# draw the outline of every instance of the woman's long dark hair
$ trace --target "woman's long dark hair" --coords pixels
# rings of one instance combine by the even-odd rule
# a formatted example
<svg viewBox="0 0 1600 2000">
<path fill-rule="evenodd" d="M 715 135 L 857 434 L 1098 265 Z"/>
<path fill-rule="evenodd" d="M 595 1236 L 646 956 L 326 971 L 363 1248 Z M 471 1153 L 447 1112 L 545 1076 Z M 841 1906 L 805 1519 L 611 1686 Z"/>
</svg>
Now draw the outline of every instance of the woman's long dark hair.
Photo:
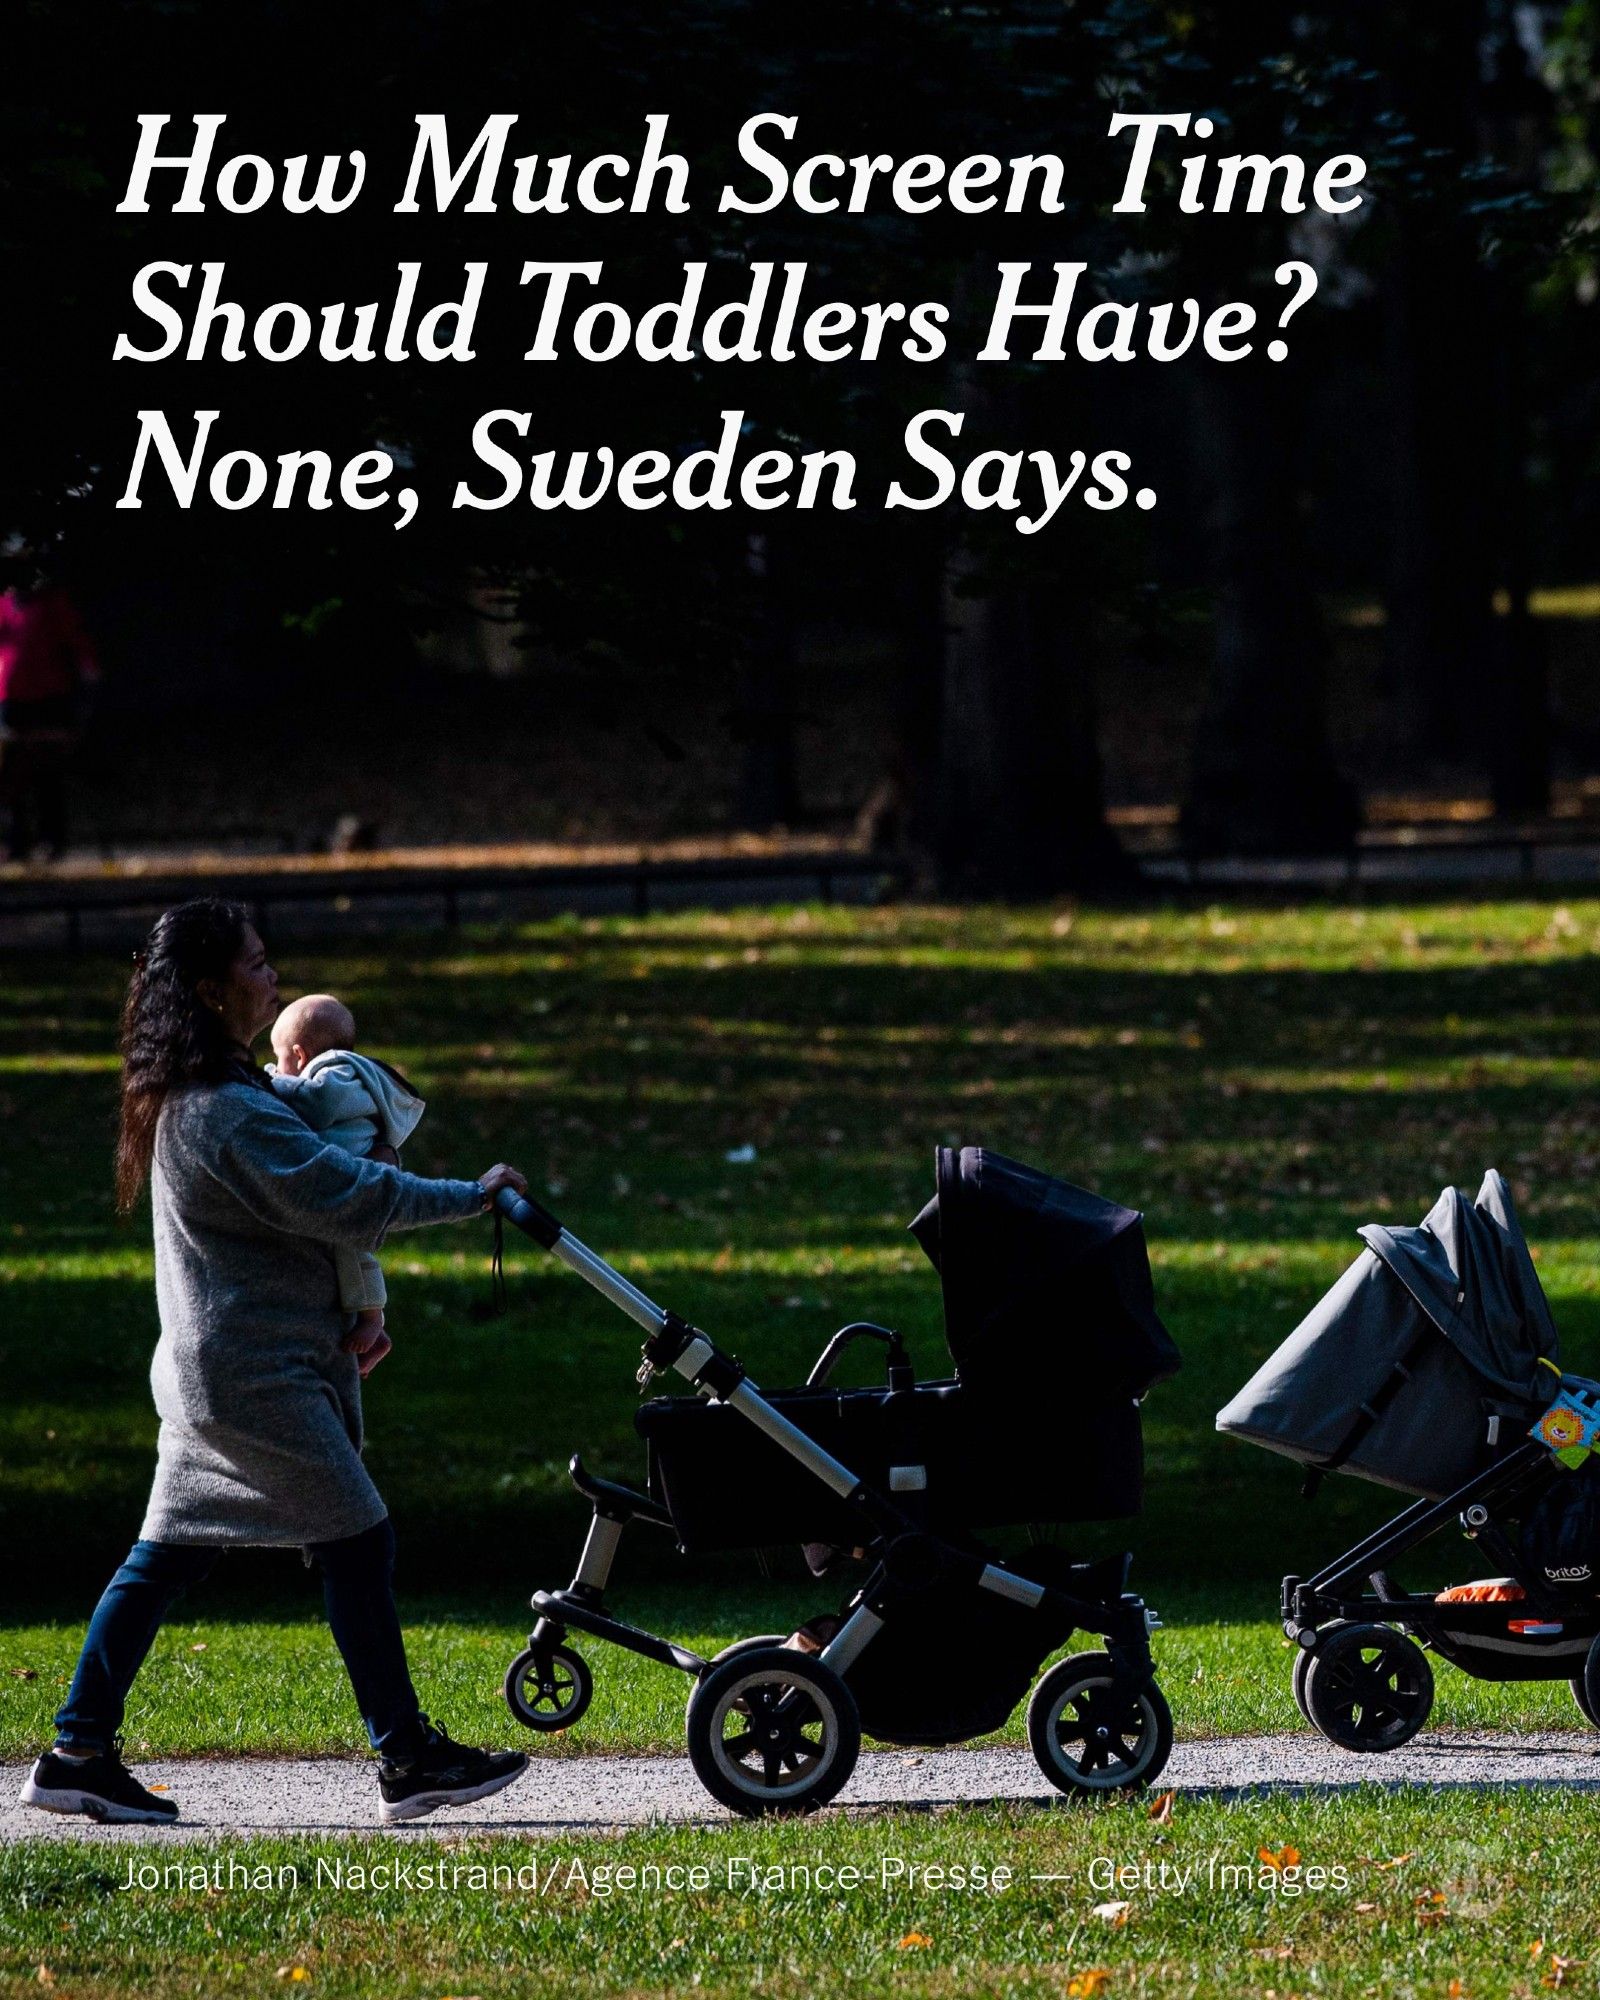
<svg viewBox="0 0 1600 2000">
<path fill-rule="evenodd" d="M 222 1082 L 239 1061 L 239 1051 L 218 1016 L 202 1002 L 196 989 L 204 979 L 223 979 L 242 949 L 251 918 L 242 905 L 219 898 L 200 898 L 170 909 L 158 919 L 137 959 L 121 1016 L 119 1045 L 122 1061 L 120 1121 L 115 1170 L 117 1208 L 130 1213 L 149 1172 L 160 1110 L 170 1090 L 183 1084 Z"/>
</svg>

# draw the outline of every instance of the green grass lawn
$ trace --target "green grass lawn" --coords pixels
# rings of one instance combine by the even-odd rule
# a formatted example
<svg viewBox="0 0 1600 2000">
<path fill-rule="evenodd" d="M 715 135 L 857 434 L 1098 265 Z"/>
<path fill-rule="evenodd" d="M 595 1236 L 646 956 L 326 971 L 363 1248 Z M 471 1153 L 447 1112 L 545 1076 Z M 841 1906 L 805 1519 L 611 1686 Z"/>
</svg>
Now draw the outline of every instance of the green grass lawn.
<svg viewBox="0 0 1600 2000">
<path fill-rule="evenodd" d="M 1140 1800 L 1100 1807 L 832 1816 L 812 1824 L 642 1830 L 611 1841 L 253 1841 L 222 1848 L 63 1846 L 0 1851 L 0 1993 L 205 1995 L 303 1990 L 312 1995 L 708 1994 L 802 1996 L 1125 1996 L 1348 1994 L 1489 2000 L 1562 1988 L 1593 1991 L 1593 1871 L 1581 1862 L 1600 1830 L 1593 1793 L 1417 1792 L 1394 1796 L 1374 1786 L 1329 1798 L 1180 1799 L 1164 1824 Z M 200 1871 L 140 1883 L 137 1867 Z"/>
<path fill-rule="evenodd" d="M 326 985 L 357 1008 L 364 1041 L 418 1078 L 432 1103 L 409 1164 L 468 1173 L 509 1157 L 582 1236 L 744 1358 L 758 1382 L 795 1382 L 836 1325 L 869 1316 L 904 1328 L 924 1375 L 944 1369 L 938 1282 L 904 1228 L 928 1194 L 934 1144 L 978 1141 L 1049 1167 L 1146 1210 L 1160 1305 L 1185 1354 L 1185 1371 L 1147 1405 L 1148 1500 L 1139 1522 L 1083 1531 L 1084 1551 L 1132 1545 L 1136 1579 L 1171 1622 L 1160 1653 L 1181 1732 L 1287 1725 L 1286 1653 L 1272 1624 L 1278 1576 L 1313 1564 L 1392 1508 L 1380 1491 L 1335 1480 L 1308 1506 L 1290 1464 L 1214 1435 L 1212 1413 L 1351 1258 L 1364 1219 L 1416 1220 L 1441 1185 L 1498 1164 L 1513 1180 L 1572 1361 L 1600 1363 L 1600 1231 L 1590 1194 L 1600 1150 L 1599 903 L 1520 903 L 1153 910 L 831 909 L 546 923 L 514 932 L 280 954 L 285 993 Z M 0 1749 L 15 1755 L 41 1738 L 93 1593 L 138 1526 L 155 1437 L 145 1377 L 155 1327 L 147 1223 L 117 1224 L 106 1190 L 121 961 L 17 956 L 8 965 L 0 1039 L 0 1561 Z M 508 1244 L 509 1314 L 488 1317 L 487 1228 L 471 1225 L 396 1238 L 387 1257 L 397 1349 L 368 1386 L 369 1460 L 399 1525 L 401 1591 L 429 1700 L 455 1722 L 494 1725 L 499 1673 L 524 1631 L 528 1590 L 569 1576 L 585 1517 L 564 1476 L 569 1452 L 633 1480 L 636 1329 L 528 1243 Z M 158 1749 L 354 1745 L 359 1736 L 309 1583 L 292 1555 L 231 1556 L 160 1642 L 129 1735 Z M 621 1608 L 709 1644 L 831 1604 L 787 1554 L 768 1577 L 753 1557 L 691 1564 L 642 1531 L 618 1576 Z M 683 1687 L 676 1677 L 606 1649 L 596 1710 L 570 1747 L 656 1747 L 677 1740 Z M 1441 1672 L 1441 1720 L 1565 1720 L 1564 1691 L 1483 1688 Z M 1471 1573 L 1472 1552 L 1457 1543 L 1417 1576 Z M 1027 1394 L 1059 1395 L 1070 1449 L 1071 1393 L 1042 1379 Z"/>
<path fill-rule="evenodd" d="M 1147 1405 L 1148 1503 L 1139 1522 L 1083 1532 L 1086 1554 L 1127 1541 L 1141 1586 L 1169 1620 L 1157 1654 L 1181 1734 L 1292 1728 L 1287 1649 L 1272 1620 L 1279 1574 L 1313 1565 L 1393 1508 L 1381 1492 L 1336 1480 L 1308 1507 L 1289 1464 L 1215 1437 L 1212 1414 L 1349 1261 L 1363 1220 L 1417 1220 L 1441 1185 L 1498 1164 L 1513 1181 L 1572 1364 L 1600 1365 L 1600 1233 L 1591 1190 L 1600 1155 L 1599 902 L 1316 909 L 795 911 L 536 925 L 514 933 L 283 954 L 284 991 L 328 986 L 356 1006 L 365 1044 L 418 1077 L 432 1104 L 409 1164 L 466 1173 L 510 1157 L 578 1233 L 744 1358 L 762 1384 L 796 1382 L 835 1326 L 861 1316 L 901 1326 L 925 1375 L 943 1368 L 938 1283 L 904 1230 L 928 1194 L 935 1143 L 986 1143 L 1145 1209 L 1160 1303 L 1187 1364 Z M 1138 1801 L 1082 1811 L 987 1809 L 627 1835 L 560 1848 L 587 1866 L 701 1861 L 720 1877 L 702 1892 L 605 1894 L 581 1876 L 538 1895 L 514 1886 L 392 1896 L 315 1883 L 316 1862 L 438 1853 L 400 1842 L 229 1846 L 245 1864 L 297 1865 L 304 1892 L 121 1891 L 127 1850 L 49 1845 L 0 1853 L 0 1985 L 4 1990 L 469 1993 L 834 1992 L 849 1994 L 1324 1992 L 1488 1996 L 1591 1983 L 1593 1795 L 1380 1791 L 1182 1802 L 1168 1825 Z M 20 1756 L 44 1739 L 93 1594 L 138 1527 L 155 1438 L 144 1375 L 155 1331 L 147 1225 L 117 1226 L 106 1191 L 121 961 L 17 957 L 5 966 L 0 1059 L 0 1755 Z M 427 1704 L 466 1737 L 509 1738 L 497 1683 L 525 1628 L 528 1590 L 569 1576 L 584 1518 L 563 1471 L 570 1451 L 634 1480 L 635 1330 L 527 1244 L 509 1245 L 510 1314 L 488 1318 L 487 1233 L 465 1227 L 396 1240 L 387 1257 L 397 1349 L 368 1388 L 369 1458 L 401 1533 L 400 1589 Z M 356 1748 L 360 1732 L 309 1583 L 292 1555 L 236 1555 L 162 1633 L 128 1719 L 133 1753 Z M 689 1563 L 642 1535 L 619 1571 L 618 1608 L 707 1648 L 831 1603 L 792 1557 Z M 928 1890 L 740 1895 L 723 1878 L 736 1856 L 874 1866 L 886 1853 L 916 1864 L 1013 1866 L 1020 1878 L 1003 1896 Z M 592 1715 L 555 1750 L 677 1748 L 686 1682 L 600 1648 Z M 1096 1861 L 1242 1867 L 1289 1847 L 1343 1878 L 1297 1896 L 1260 1884 L 1104 1891 L 1091 1878 Z M 1437 1720 L 1472 1727 L 1574 1721 L 1565 1688 L 1488 1688 L 1441 1669 Z M 452 1861 L 548 1862 L 550 1848 L 455 1841 Z M 1474 1574 L 1460 1543 L 1405 1579 Z M 1070 1449 L 1072 1397 L 1046 1376 L 1026 1393 L 1058 1397 Z"/>
</svg>

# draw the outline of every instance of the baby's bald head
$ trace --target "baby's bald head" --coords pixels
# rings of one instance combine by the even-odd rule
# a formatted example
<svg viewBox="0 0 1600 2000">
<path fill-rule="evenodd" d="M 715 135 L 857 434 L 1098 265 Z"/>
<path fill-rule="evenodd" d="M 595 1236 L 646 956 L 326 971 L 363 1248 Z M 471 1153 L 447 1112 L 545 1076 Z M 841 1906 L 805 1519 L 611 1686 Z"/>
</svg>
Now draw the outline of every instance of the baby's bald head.
<svg viewBox="0 0 1600 2000">
<path fill-rule="evenodd" d="M 272 1028 L 271 1040 L 279 1072 L 292 1076 L 300 1074 L 312 1059 L 332 1049 L 353 1049 L 355 1045 L 355 1020 L 349 1009 L 333 995 L 313 994 L 294 1001 L 279 1014 Z"/>
</svg>

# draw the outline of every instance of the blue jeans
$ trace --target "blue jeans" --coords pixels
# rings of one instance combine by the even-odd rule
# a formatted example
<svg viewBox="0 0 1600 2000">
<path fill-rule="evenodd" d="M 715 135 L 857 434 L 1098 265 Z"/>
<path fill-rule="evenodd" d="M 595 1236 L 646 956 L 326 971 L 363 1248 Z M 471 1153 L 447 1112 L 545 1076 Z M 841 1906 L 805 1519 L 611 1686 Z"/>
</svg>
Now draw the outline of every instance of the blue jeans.
<svg viewBox="0 0 1600 2000">
<path fill-rule="evenodd" d="M 125 1699 L 171 1605 L 186 1587 L 203 1579 L 223 1551 L 219 1545 L 166 1543 L 140 1540 L 109 1583 L 92 1616 L 67 1699 L 55 1717 L 58 1745 L 77 1751 L 107 1748 L 121 1726 Z M 391 1581 L 395 1542 L 388 1517 L 370 1529 L 349 1538 L 308 1545 L 308 1554 L 321 1570 L 328 1621 L 344 1663 L 373 1748 L 388 1758 L 409 1756 L 422 1744 L 423 1728 L 418 1699 L 411 1683 Z"/>
</svg>

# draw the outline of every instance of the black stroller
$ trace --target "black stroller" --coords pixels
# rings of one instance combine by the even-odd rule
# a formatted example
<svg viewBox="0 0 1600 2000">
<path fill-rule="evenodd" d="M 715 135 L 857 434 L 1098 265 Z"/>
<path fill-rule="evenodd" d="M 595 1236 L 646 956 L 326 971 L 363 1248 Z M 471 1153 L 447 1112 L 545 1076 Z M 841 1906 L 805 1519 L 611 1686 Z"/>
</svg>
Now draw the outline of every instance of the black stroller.
<svg viewBox="0 0 1600 2000">
<path fill-rule="evenodd" d="M 1031 1747 L 1046 1777 L 1063 1792 L 1089 1794 L 1145 1784 L 1163 1768 L 1172 1744 L 1171 1714 L 1155 1682 L 1148 1637 L 1156 1622 L 1126 1586 L 1128 1555 L 1079 1564 L 1048 1543 L 1006 1560 L 974 1538 L 986 1526 L 1116 1520 L 1138 1513 L 1143 1495 L 1139 1396 L 1178 1367 L 1178 1355 L 1156 1313 L 1139 1215 L 978 1148 L 937 1153 L 937 1194 L 910 1227 L 941 1274 L 954 1379 L 918 1385 L 898 1334 L 859 1322 L 832 1337 L 802 1389 L 762 1395 L 739 1363 L 678 1316 L 657 1306 L 535 1203 L 503 1191 L 499 1209 L 645 1328 L 640 1384 L 673 1369 L 701 1393 L 646 1401 L 636 1419 L 648 1450 L 647 1493 L 593 1476 L 574 1455 L 570 1474 L 594 1513 L 576 1575 L 567 1589 L 534 1593 L 535 1627 L 505 1678 L 509 1707 L 534 1730 L 565 1730 L 587 1709 L 593 1678 L 566 1638 L 573 1631 L 621 1645 L 692 1677 L 686 1727 L 689 1756 L 708 1792 L 739 1814 L 797 1813 L 826 1803 L 849 1780 L 864 1732 L 891 1744 L 935 1745 L 964 1741 L 1002 1726 L 1047 1658 L 1078 1629 L 1105 1637 L 1107 1648 L 1059 1662 L 1037 1682 L 1027 1715 Z M 603 1595 L 623 1527 L 635 1519 L 669 1531 L 684 1553 L 798 1543 L 834 1545 L 863 1559 L 867 1572 L 814 1656 L 774 1634 L 745 1639 L 710 1659 L 609 1616 Z M 884 1346 L 887 1386 L 843 1391 L 825 1385 L 837 1358 L 857 1340 Z"/>
<path fill-rule="evenodd" d="M 1292 1690 L 1302 1714 L 1329 1739 L 1352 1751 L 1385 1751 L 1408 1741 L 1427 1721 L 1434 1693 L 1429 1651 L 1485 1681 L 1567 1679 L 1584 1717 L 1600 1727 L 1600 1464 L 1586 1449 L 1600 1430 L 1600 1387 L 1559 1372 L 1557 1334 L 1502 1177 L 1491 1169 L 1474 1202 L 1448 1188 L 1419 1228 L 1364 1227 L 1365 1252 L 1217 1418 L 1217 1427 L 1306 1464 L 1308 1492 L 1328 1471 L 1343 1470 L 1418 1497 L 1413 1505 L 1311 1577 L 1286 1576 L 1280 1597 L 1284 1631 L 1298 1643 Z M 1504 1576 L 1432 1595 L 1400 1590 L 1384 1567 L 1453 1522 Z"/>
</svg>

